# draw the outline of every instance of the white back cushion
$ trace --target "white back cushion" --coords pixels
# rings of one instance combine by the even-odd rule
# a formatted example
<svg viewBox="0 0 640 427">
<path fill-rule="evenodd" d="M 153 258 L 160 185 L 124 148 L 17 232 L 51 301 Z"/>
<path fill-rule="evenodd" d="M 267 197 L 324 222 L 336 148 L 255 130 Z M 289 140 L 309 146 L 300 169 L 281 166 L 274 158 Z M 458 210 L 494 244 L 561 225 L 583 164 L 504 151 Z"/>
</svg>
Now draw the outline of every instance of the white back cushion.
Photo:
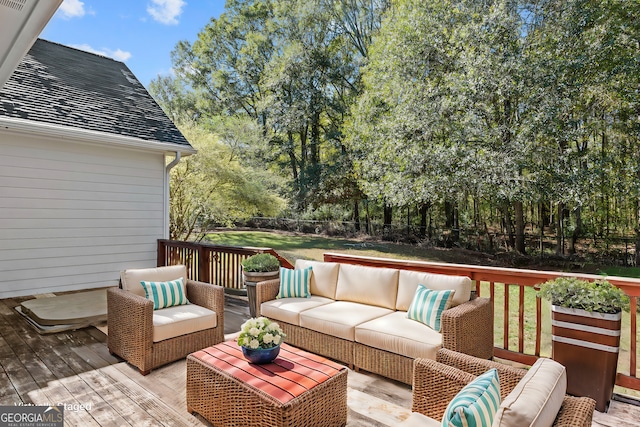
<svg viewBox="0 0 640 427">
<path fill-rule="evenodd" d="M 142 281 L 157 282 L 162 282 L 176 280 L 182 277 L 186 283 L 187 274 L 185 265 L 172 265 L 174 266 L 169 266 L 141 269 L 129 269 L 121 272 L 121 281 L 123 289 L 141 296 L 146 297 L 145 292 L 140 282 Z"/>
<path fill-rule="evenodd" d="M 298 259 L 295 263 L 295 269 L 303 269 L 308 267 L 312 267 L 312 272 L 310 282 L 310 286 L 311 294 L 328 298 L 335 299 L 335 293 L 338 279 L 340 264 L 336 263 L 314 261 Z"/>
<path fill-rule="evenodd" d="M 522 426 L 543 427 L 552 426 L 562 404 L 566 391 L 567 381 L 565 367 L 559 363 L 547 358 L 539 358 L 523 378 L 509 394 L 503 400 L 494 419 L 493 427 L 518 427 Z"/>
<path fill-rule="evenodd" d="M 396 306 L 396 310 L 403 311 L 407 311 L 415 294 L 418 284 L 423 284 L 426 288 L 434 290 L 456 290 L 450 307 L 454 307 L 465 302 L 469 301 L 472 284 L 471 278 L 464 276 L 453 276 L 405 270 L 400 270 L 399 274 L 398 291 Z"/>
<path fill-rule="evenodd" d="M 335 300 L 350 301 L 370 305 L 378 306 L 391 309 L 395 309 L 398 286 L 398 270 L 393 269 L 361 266 L 345 264 L 341 264 L 336 291 Z"/>
</svg>

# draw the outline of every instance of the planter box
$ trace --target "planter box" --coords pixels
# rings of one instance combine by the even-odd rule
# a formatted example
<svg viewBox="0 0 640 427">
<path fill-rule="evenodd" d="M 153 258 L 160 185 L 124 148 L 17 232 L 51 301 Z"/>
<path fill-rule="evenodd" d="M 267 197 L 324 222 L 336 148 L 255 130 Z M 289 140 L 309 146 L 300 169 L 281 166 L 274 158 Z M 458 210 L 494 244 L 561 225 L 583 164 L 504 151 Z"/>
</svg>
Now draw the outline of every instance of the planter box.
<svg viewBox="0 0 640 427">
<path fill-rule="evenodd" d="M 596 313 L 578 309 L 570 309 L 552 305 L 552 358 L 565 366 L 567 373 L 567 394 L 579 396 L 587 396 L 596 400 L 596 409 L 601 412 L 605 412 L 612 396 L 616 378 L 620 339 L 621 313 L 613 314 Z"/>
<path fill-rule="evenodd" d="M 258 282 L 275 279 L 279 278 L 279 270 L 268 272 L 247 272 L 243 271 L 244 283 L 247 291 L 248 303 L 250 311 L 250 316 L 253 318 L 257 317 L 256 296 L 256 291 L 255 287 Z"/>
</svg>

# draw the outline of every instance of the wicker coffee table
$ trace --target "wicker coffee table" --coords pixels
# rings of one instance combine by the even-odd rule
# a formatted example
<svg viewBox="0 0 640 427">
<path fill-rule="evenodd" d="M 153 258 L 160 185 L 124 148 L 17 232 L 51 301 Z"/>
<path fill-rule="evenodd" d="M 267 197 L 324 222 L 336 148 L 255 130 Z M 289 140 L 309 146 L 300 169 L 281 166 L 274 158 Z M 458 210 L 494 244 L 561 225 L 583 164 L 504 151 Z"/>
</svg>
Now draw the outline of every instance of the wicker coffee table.
<svg viewBox="0 0 640 427">
<path fill-rule="evenodd" d="M 344 366 L 283 343 L 279 355 L 271 364 L 255 365 L 247 362 L 235 341 L 227 341 L 190 354 L 187 358 L 186 398 L 188 412 L 198 413 L 217 427 L 226 426 L 289 426 L 293 427 L 310 426 L 345 426 L 347 419 L 347 370 Z"/>
</svg>

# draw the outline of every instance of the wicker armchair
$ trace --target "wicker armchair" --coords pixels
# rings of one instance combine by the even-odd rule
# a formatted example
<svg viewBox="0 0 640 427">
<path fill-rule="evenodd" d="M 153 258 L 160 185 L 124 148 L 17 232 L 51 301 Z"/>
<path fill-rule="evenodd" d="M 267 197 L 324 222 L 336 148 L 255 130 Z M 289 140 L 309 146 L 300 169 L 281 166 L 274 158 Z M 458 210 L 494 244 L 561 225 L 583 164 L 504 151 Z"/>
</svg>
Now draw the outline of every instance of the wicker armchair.
<svg viewBox="0 0 640 427">
<path fill-rule="evenodd" d="M 419 359 L 414 360 L 414 373 L 412 407 L 412 412 L 424 415 L 434 420 L 441 420 L 448 405 L 463 387 L 481 374 L 492 368 L 497 368 L 500 381 L 501 395 L 503 399 L 508 395 L 526 374 L 528 370 L 515 368 L 504 364 L 477 358 L 445 349 L 438 350 L 437 360 Z M 575 427 L 588 427 L 592 425 L 592 419 L 595 407 L 595 401 L 587 397 L 573 397 L 565 394 L 562 404 L 553 424 L 554 426 Z M 413 414 L 403 425 L 409 427 L 424 418 Z"/>
<path fill-rule="evenodd" d="M 153 369 L 182 358 L 193 352 L 224 341 L 224 291 L 222 287 L 206 283 L 186 279 L 186 267 L 182 265 L 157 268 L 126 270 L 121 273 L 120 288 L 111 288 L 107 290 L 107 300 L 108 348 L 111 353 L 121 357 L 138 368 L 144 376 Z M 154 310 L 152 301 L 146 298 L 140 280 L 159 282 L 177 279 L 181 277 L 185 278 L 186 286 L 186 296 L 190 303 L 182 306 Z"/>
</svg>

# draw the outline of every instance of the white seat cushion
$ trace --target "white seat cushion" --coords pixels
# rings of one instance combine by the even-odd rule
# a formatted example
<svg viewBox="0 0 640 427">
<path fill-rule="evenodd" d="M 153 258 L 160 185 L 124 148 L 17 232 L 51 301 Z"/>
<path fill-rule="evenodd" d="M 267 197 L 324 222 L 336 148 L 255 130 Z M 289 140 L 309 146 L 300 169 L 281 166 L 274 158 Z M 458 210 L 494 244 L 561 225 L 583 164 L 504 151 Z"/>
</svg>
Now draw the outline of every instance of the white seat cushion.
<svg viewBox="0 0 640 427">
<path fill-rule="evenodd" d="M 442 335 L 424 324 L 407 318 L 407 312 L 394 312 L 359 325 L 355 329 L 355 341 L 365 345 L 393 353 L 415 358 L 427 358 L 435 360 L 437 351 L 442 347 Z"/>
<path fill-rule="evenodd" d="M 204 307 L 193 304 L 187 304 L 155 310 L 153 314 L 153 341 L 157 342 L 182 335 L 217 327 L 217 317 L 215 312 Z"/>
<path fill-rule="evenodd" d="M 504 399 L 499 408 L 493 423 L 494 427 L 517 427 L 522 426 L 547 427 L 552 425 L 562 404 L 566 391 L 567 381 L 565 367 L 557 362 L 546 358 L 539 358 L 523 378 Z"/>
<path fill-rule="evenodd" d="M 334 302 L 332 299 L 319 296 L 312 296 L 308 298 L 289 298 L 272 300 L 262 303 L 260 307 L 261 315 L 273 320 L 280 321 L 299 326 L 300 324 L 300 313 L 306 310 L 323 305 Z"/>
<path fill-rule="evenodd" d="M 355 326 L 373 319 L 392 313 L 393 311 L 385 308 L 344 301 L 337 301 L 307 310 L 300 313 L 300 326 L 319 332 L 339 338 L 354 341 L 355 337 Z"/>
</svg>

